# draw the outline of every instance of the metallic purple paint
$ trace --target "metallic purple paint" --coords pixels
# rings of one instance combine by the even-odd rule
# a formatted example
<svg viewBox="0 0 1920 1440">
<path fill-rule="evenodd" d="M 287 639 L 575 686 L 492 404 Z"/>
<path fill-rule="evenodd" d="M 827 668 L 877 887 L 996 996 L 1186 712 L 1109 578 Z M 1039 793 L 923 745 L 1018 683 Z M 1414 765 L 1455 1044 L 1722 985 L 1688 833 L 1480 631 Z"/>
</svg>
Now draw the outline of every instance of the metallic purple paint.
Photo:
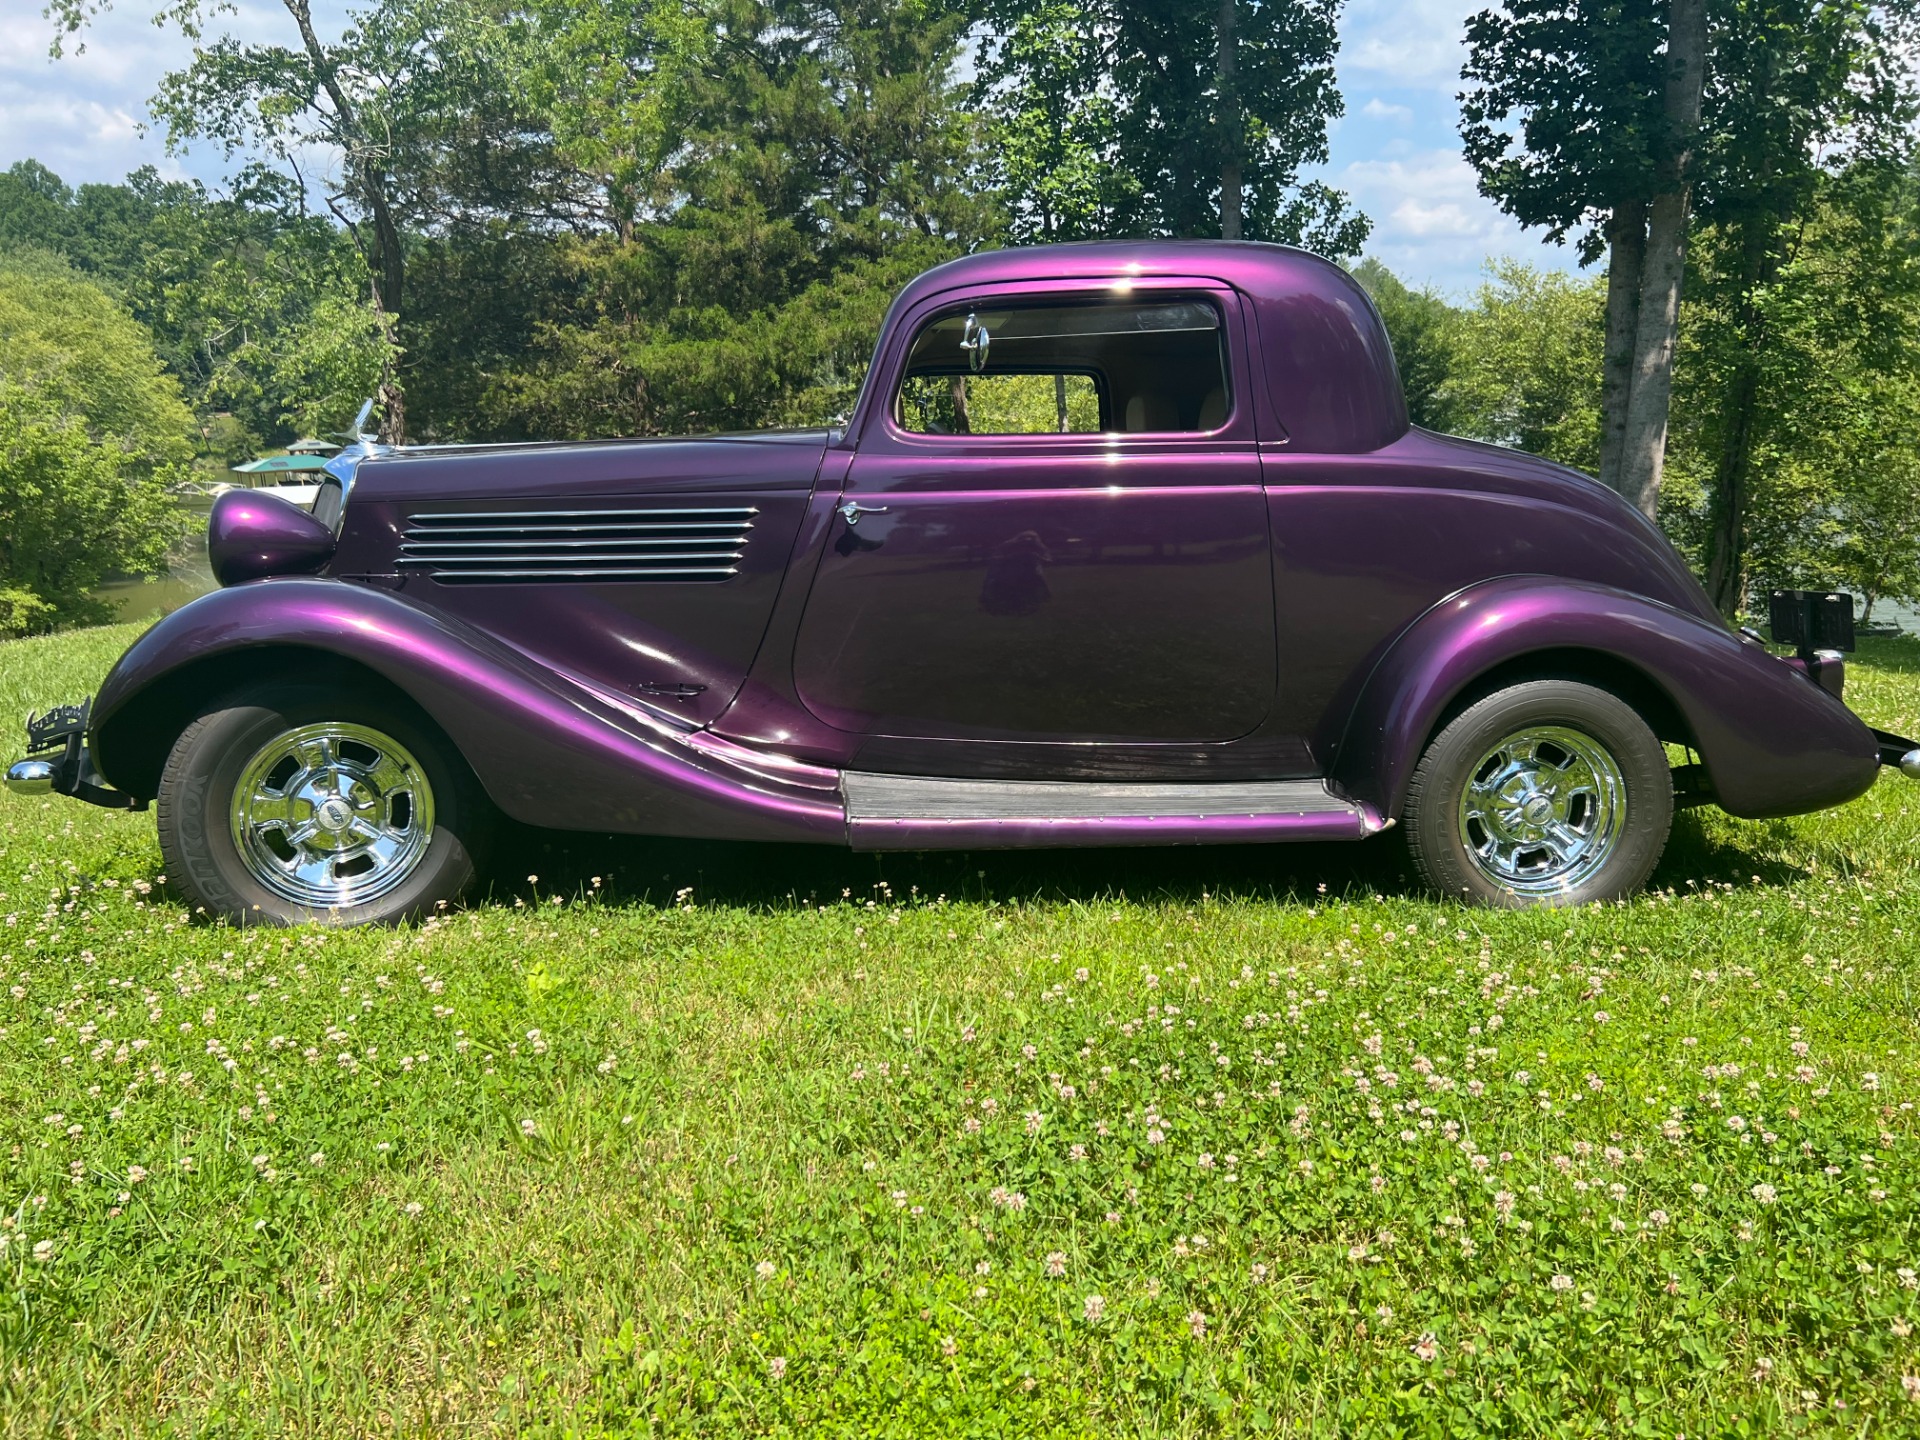
<svg viewBox="0 0 1920 1440">
<path fill-rule="evenodd" d="M 208 544 L 210 564 L 215 577 L 223 587 L 266 576 L 312 573 L 324 567 L 335 550 L 335 535 L 306 510 L 268 492 L 234 489 L 218 496 L 209 515 Z"/>
<path fill-rule="evenodd" d="M 203 597 L 156 624 L 116 664 L 95 700 L 93 727 L 95 761 L 112 782 L 136 793 L 151 793 L 151 779 L 137 773 L 146 714 L 138 702 L 168 677 L 190 688 L 198 665 L 221 656 L 241 656 L 264 670 L 277 664 L 298 678 L 304 663 L 331 654 L 359 664 L 410 697 L 446 731 L 497 805 L 525 823 L 560 828 L 774 840 L 840 841 L 845 821 L 838 799 L 803 769 L 781 780 L 690 741 L 690 732 L 555 675 L 464 621 L 381 591 L 324 579 L 267 580 Z"/>
<path fill-rule="evenodd" d="M 1535 656 L 1547 674 L 1582 653 L 1617 658 L 1651 680 L 1678 709 L 1709 772 L 1717 803 L 1736 817 L 1759 818 L 1800 813 L 1842 803 L 1868 790 L 1877 775 L 1878 755 L 1873 733 L 1836 699 L 1757 646 L 1725 629 L 1622 591 L 1542 576 L 1515 576 L 1479 584 L 1433 608 L 1402 636 L 1367 681 L 1332 770 L 1334 781 L 1388 813 L 1397 813 L 1414 766 L 1450 701 L 1495 668 Z"/>
<path fill-rule="evenodd" d="M 94 704 L 96 763 L 123 790 L 151 796 L 167 745 L 223 685 L 348 663 L 405 693 L 439 724 L 504 811 L 548 827 L 907 848 L 1358 838 L 1397 815 L 1413 765 L 1450 704 L 1501 667 L 1605 663 L 1665 701 L 1733 814 L 1771 816 L 1842 802 L 1873 783 L 1876 743 L 1840 702 L 1726 629 L 1671 546 L 1639 515 L 1588 478 L 1532 458 L 1410 429 L 1383 327 L 1355 281 L 1314 256 L 1263 245 L 1124 242 L 973 255 L 922 275 L 896 300 L 847 431 L 578 445 L 419 450 L 361 460 L 330 563 L 310 518 L 265 498 L 216 507 L 212 544 L 223 577 L 328 567 L 329 579 L 269 579 L 204 598 L 157 625 L 122 658 Z M 888 412 L 917 325 L 960 302 L 1174 291 L 1205 292 L 1224 312 L 1232 401 L 1227 420 L 1211 435 L 936 436 L 903 433 Z M 552 513 L 726 505 L 756 511 L 737 571 L 718 583 L 447 584 L 398 564 L 401 534 L 421 509 Z M 999 778 L 1196 780 L 1328 778 L 1351 812 L 1164 819 L 849 820 L 839 788 L 845 770 Z M 835 510 L 847 501 L 887 508 L 850 526 Z M 656 683 L 703 688 L 676 698 L 641 693 Z"/>
</svg>

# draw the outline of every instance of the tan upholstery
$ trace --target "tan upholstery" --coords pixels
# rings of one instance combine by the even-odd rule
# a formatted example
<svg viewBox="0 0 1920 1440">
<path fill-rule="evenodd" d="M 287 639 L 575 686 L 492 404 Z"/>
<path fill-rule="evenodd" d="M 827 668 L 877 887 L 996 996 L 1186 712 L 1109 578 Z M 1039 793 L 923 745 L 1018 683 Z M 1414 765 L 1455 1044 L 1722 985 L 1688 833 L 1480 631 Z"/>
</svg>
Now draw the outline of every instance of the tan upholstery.
<svg viewBox="0 0 1920 1440">
<path fill-rule="evenodd" d="M 1177 414 L 1172 400 L 1163 394 L 1151 392 L 1133 394 L 1127 402 L 1123 428 L 1130 433 L 1174 431 L 1179 428 Z"/>
<path fill-rule="evenodd" d="M 1196 428 L 1201 431 L 1211 431 L 1219 428 L 1225 421 L 1227 414 L 1227 405 L 1224 387 L 1216 386 L 1207 395 L 1203 401 L 1198 414 Z"/>
</svg>

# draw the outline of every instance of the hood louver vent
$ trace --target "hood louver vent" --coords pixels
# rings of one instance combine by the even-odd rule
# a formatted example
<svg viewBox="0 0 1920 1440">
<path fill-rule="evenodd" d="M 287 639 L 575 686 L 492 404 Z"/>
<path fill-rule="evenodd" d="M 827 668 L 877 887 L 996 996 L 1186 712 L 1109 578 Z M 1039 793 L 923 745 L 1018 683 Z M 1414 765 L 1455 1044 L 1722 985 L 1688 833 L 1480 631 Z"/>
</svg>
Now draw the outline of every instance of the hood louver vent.
<svg viewBox="0 0 1920 1440">
<path fill-rule="evenodd" d="M 402 539 L 400 563 L 409 570 L 452 584 L 570 582 L 721 582 L 735 575 L 757 509 L 739 508 L 422 513 L 410 516 Z"/>
</svg>

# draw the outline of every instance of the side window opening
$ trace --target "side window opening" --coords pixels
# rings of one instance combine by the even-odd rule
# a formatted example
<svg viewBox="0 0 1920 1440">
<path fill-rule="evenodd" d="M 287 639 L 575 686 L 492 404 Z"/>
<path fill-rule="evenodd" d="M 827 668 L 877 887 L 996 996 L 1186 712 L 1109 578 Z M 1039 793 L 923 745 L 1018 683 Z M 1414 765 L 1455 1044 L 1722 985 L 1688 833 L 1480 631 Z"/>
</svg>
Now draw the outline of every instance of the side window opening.
<svg viewBox="0 0 1920 1440">
<path fill-rule="evenodd" d="M 995 435 L 1123 433 L 1204 433 L 1224 425 L 1231 408 L 1220 312 L 1205 300 L 1145 302 L 1106 301 L 978 308 L 944 314 L 925 325 L 915 339 L 892 411 L 896 425 L 912 433 Z"/>
</svg>

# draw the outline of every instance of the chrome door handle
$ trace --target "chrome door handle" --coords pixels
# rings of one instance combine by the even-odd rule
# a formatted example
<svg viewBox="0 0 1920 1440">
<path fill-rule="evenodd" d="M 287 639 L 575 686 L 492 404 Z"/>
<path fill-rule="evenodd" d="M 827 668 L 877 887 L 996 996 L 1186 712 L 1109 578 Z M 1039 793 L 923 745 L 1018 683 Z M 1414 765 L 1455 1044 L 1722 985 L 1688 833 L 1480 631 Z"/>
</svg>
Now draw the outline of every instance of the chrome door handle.
<svg viewBox="0 0 1920 1440">
<path fill-rule="evenodd" d="M 854 501 L 847 501 L 838 507 L 838 512 L 850 528 L 856 526 L 861 515 L 887 513 L 889 506 L 866 506 Z"/>
</svg>

